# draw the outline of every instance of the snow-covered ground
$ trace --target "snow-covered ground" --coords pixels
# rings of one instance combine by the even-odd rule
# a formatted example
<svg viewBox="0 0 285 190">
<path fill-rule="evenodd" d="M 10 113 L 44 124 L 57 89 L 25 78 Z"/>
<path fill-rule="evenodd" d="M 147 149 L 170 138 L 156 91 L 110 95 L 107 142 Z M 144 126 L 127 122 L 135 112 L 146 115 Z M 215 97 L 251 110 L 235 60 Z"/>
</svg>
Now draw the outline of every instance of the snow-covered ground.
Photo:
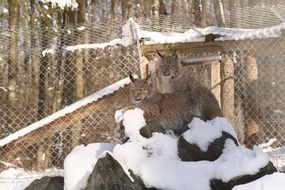
<svg viewBox="0 0 285 190">
<path fill-rule="evenodd" d="M 145 125 L 145 121 L 143 117 L 143 111 L 138 108 L 126 111 L 122 116 L 119 111 L 116 115 L 117 121 L 122 120 L 125 127 L 125 133 L 131 139 L 123 144 L 108 144 L 100 143 L 90 144 L 86 146 L 82 145 L 76 147 L 65 159 L 64 168 L 65 190 L 78 190 L 82 188 L 86 185 L 88 177 L 92 171 L 97 159 L 105 155 L 106 151 L 113 155 L 121 164 L 127 173 L 129 168 L 144 181 L 145 185 L 162 189 L 182 190 L 184 189 L 209 190 L 209 180 L 213 178 L 220 179 L 225 182 L 237 176 L 256 173 L 261 168 L 267 164 L 269 159 L 268 155 L 260 148 L 256 146 L 251 150 L 240 146 L 237 147 L 232 140 L 227 140 L 223 153 L 217 160 L 213 161 L 186 162 L 181 161 L 178 156 L 177 143 L 177 137 L 171 132 L 166 134 L 154 133 L 152 137 L 147 139 L 140 135 L 139 129 Z M 225 131 L 236 136 L 230 123 L 225 118 L 216 118 L 211 121 L 205 122 L 195 117 L 189 125 L 189 130 L 182 134 L 186 140 L 196 144 L 202 149 L 207 150 L 209 144 L 216 138 L 222 135 L 221 131 Z M 46 174 L 51 175 L 50 170 L 42 173 L 25 172 L 21 169 L 10 169 L 0 173 L 0 190 L 21 190 L 32 182 L 33 179 L 38 178 Z M 247 184 L 234 187 L 234 190 L 283 190 L 285 186 L 285 174 L 279 173 L 275 173 L 263 177 L 253 182 Z M 16 183 L 4 179 L 18 179 Z M 57 174 L 62 176 L 62 172 Z"/>
</svg>

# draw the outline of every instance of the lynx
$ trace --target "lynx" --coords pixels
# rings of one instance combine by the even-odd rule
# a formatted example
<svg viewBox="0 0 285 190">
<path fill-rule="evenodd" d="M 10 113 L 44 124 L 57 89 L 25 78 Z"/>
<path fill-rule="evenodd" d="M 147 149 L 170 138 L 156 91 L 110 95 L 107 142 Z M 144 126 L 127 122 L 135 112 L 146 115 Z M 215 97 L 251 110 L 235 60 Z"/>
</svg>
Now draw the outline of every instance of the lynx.
<svg viewBox="0 0 285 190">
<path fill-rule="evenodd" d="M 203 86 L 197 81 L 190 76 L 186 69 L 184 69 L 182 65 L 180 60 L 175 52 L 171 55 L 166 56 L 162 56 L 158 51 L 159 58 L 160 57 L 157 70 L 155 74 L 156 88 L 160 93 L 165 94 L 170 94 L 174 92 L 184 91 L 186 90 L 191 92 L 191 98 L 194 102 L 195 108 L 199 110 L 202 114 L 202 119 L 210 120 L 218 116 L 222 116 L 222 112 L 220 108 L 217 100 L 211 91 L 204 86 Z"/>
<path fill-rule="evenodd" d="M 162 56 L 157 50 L 158 60 L 157 64 L 157 69 L 155 73 L 155 79 L 156 87 L 159 92 L 163 94 L 167 93 L 171 93 L 175 91 L 185 90 L 196 86 L 200 86 L 200 84 L 190 76 L 186 69 L 184 69 L 177 54 L 174 51 L 172 55 Z"/>
<path fill-rule="evenodd" d="M 147 122 L 152 122 L 157 123 L 161 125 L 163 129 L 168 130 L 173 130 L 176 134 L 180 134 L 187 129 L 187 124 L 190 123 L 193 117 L 198 117 L 203 120 L 210 120 L 218 116 L 222 116 L 218 103 L 213 94 L 209 93 L 205 93 L 205 87 L 201 86 L 197 86 L 194 91 L 187 89 L 166 94 L 159 93 L 153 82 L 153 77 L 150 76 L 146 79 L 135 80 L 131 75 L 130 77 L 132 82 L 130 86 L 130 100 L 131 104 L 144 110 L 145 112 L 145 117 Z"/>
<path fill-rule="evenodd" d="M 194 117 L 203 117 L 203 113 L 200 112 L 200 110 L 191 99 L 189 90 L 182 91 L 178 92 L 174 92 L 170 94 L 162 94 L 157 91 L 152 81 L 152 77 L 149 76 L 147 79 L 139 79 L 135 80 L 134 78 L 130 76 L 132 82 L 130 86 L 130 103 L 135 107 L 141 108 L 144 112 L 144 116 L 147 123 L 155 123 L 159 124 L 165 130 L 173 130 L 176 134 L 180 134 L 187 125 Z"/>
</svg>

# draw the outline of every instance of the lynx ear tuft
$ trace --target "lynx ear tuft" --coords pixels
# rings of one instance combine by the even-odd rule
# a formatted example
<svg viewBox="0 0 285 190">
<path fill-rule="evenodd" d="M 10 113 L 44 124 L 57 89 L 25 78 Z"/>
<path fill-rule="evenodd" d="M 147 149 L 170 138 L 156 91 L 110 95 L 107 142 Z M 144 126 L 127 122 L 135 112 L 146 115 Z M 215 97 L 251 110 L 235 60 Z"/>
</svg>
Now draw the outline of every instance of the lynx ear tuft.
<svg viewBox="0 0 285 190">
<path fill-rule="evenodd" d="M 156 52 L 159 58 L 162 58 L 162 56 L 158 50 L 156 48 Z"/>
</svg>

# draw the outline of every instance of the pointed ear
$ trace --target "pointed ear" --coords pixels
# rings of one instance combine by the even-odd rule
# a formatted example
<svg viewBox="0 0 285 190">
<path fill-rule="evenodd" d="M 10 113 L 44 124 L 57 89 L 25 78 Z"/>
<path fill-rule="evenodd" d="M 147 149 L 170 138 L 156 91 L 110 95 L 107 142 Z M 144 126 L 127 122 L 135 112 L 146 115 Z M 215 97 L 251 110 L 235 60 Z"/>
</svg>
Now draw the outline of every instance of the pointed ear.
<svg viewBox="0 0 285 190">
<path fill-rule="evenodd" d="M 159 58 L 162 58 L 162 56 L 158 50 L 156 48 L 156 52 Z"/>
<path fill-rule="evenodd" d="M 136 80 L 132 74 L 133 73 L 129 72 L 129 77 L 132 83 L 133 82 Z"/>
</svg>

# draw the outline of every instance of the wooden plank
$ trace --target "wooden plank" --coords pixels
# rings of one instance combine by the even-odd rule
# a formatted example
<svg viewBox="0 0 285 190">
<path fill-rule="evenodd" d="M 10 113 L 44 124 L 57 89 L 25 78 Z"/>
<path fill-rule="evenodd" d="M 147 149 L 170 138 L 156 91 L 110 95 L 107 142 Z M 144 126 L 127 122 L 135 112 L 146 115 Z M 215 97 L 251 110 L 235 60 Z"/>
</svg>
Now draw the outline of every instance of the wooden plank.
<svg viewBox="0 0 285 190">
<path fill-rule="evenodd" d="M 23 150 L 28 147 L 41 141 L 45 140 L 45 138 L 48 138 L 52 136 L 58 132 L 64 131 L 66 128 L 70 127 L 70 125 L 78 121 L 87 117 L 96 110 L 98 110 L 98 106 L 102 106 L 103 103 L 106 106 L 106 107 L 111 106 L 112 102 L 106 101 L 104 100 L 107 98 L 112 96 L 121 95 L 121 91 L 124 94 L 122 90 L 125 88 L 121 88 L 121 89 L 114 93 L 109 95 L 104 96 L 104 99 L 101 98 L 100 100 L 90 103 L 82 107 L 81 107 L 74 111 L 59 118 L 44 126 L 29 133 L 22 137 L 15 140 L 4 146 L 0 148 L 0 159 L 5 160 L 5 159 L 14 155 L 19 151 Z"/>
<path fill-rule="evenodd" d="M 261 38 L 263 39 L 245 40 L 227 40 L 223 41 L 207 42 L 192 42 L 176 43 L 154 44 L 146 44 L 144 41 L 141 45 L 143 54 L 148 58 L 150 58 L 156 51 L 157 50 L 163 54 L 166 54 L 172 51 L 176 50 L 182 53 L 191 53 L 195 54 L 204 53 L 215 53 L 227 51 L 236 51 L 238 46 L 239 51 L 248 51 L 248 45 L 246 44 L 252 44 L 257 47 L 261 47 L 264 46 L 264 43 L 276 43 L 277 38 Z M 285 32 L 283 31 L 282 32 L 283 35 Z"/>
</svg>

